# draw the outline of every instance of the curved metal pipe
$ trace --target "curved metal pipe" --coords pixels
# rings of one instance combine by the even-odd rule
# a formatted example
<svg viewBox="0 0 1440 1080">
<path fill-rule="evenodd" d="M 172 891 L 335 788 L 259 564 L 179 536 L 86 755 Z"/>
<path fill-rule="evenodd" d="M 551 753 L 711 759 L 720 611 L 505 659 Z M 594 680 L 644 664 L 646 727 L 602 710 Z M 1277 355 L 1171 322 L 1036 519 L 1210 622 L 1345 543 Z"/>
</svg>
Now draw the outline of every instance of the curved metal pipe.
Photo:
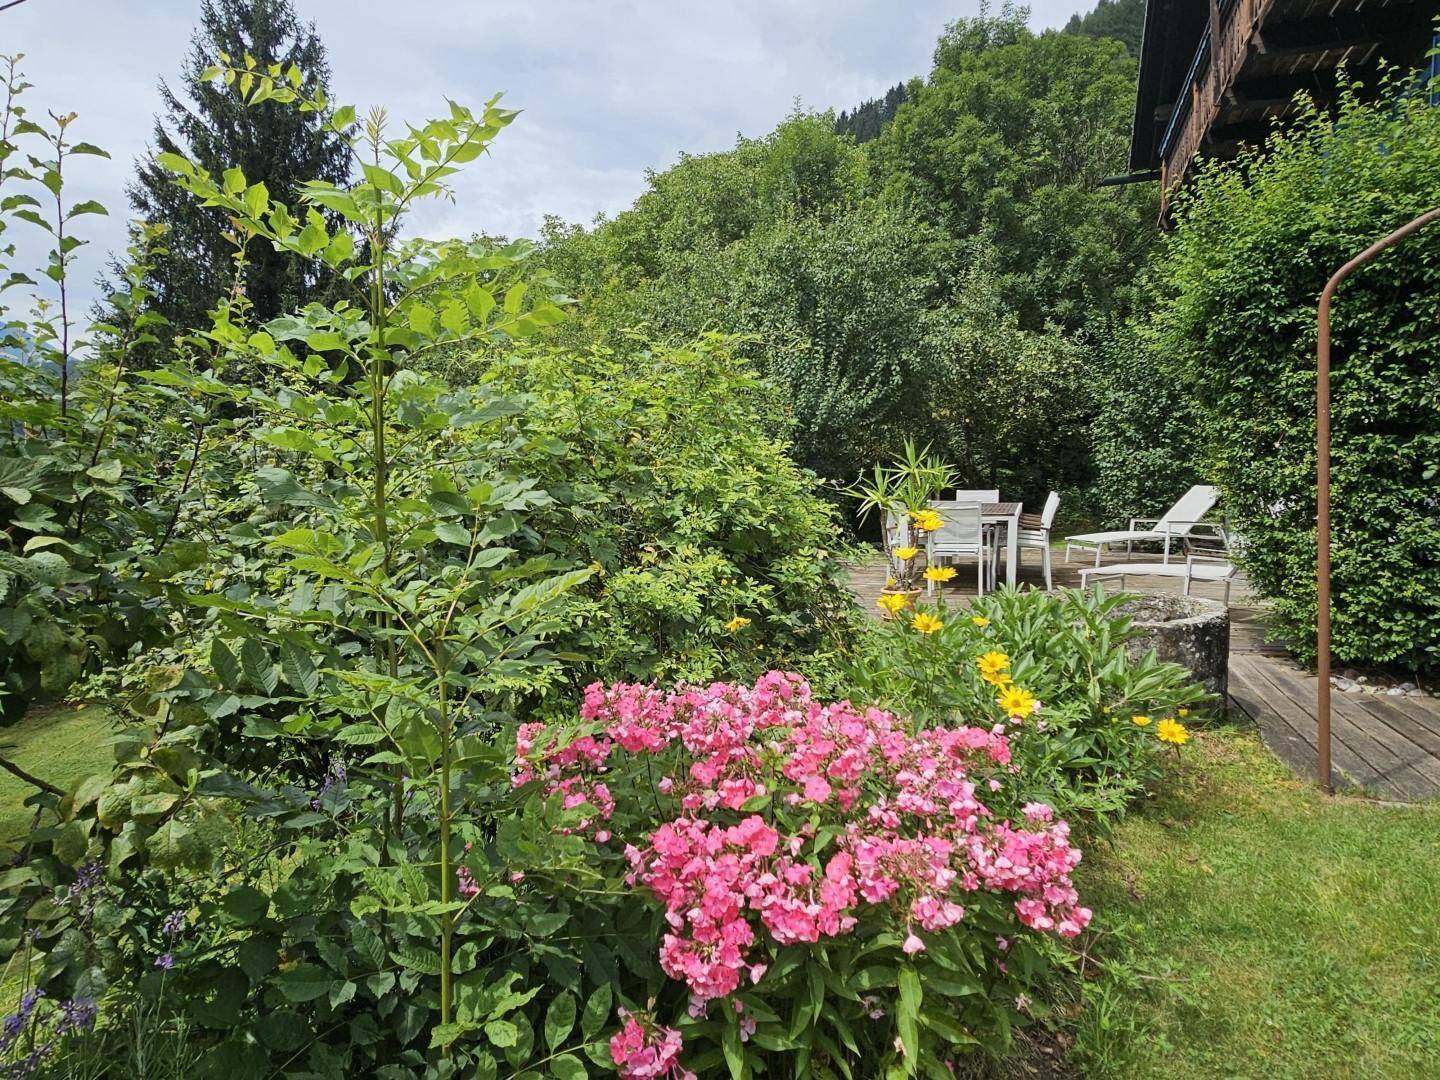
<svg viewBox="0 0 1440 1080">
<path fill-rule="evenodd" d="M 1355 270 L 1430 223 L 1440 219 L 1440 206 L 1423 214 L 1380 239 L 1340 267 L 1331 277 L 1321 293 L 1318 308 L 1316 435 L 1317 460 L 1317 645 L 1318 690 L 1317 707 L 1317 777 L 1324 792 L 1334 794 L 1331 761 L 1331 707 L 1330 664 L 1331 614 L 1330 428 L 1331 414 L 1330 378 L 1331 364 L 1330 341 L 1330 313 L 1335 292 L 1343 280 Z"/>
</svg>

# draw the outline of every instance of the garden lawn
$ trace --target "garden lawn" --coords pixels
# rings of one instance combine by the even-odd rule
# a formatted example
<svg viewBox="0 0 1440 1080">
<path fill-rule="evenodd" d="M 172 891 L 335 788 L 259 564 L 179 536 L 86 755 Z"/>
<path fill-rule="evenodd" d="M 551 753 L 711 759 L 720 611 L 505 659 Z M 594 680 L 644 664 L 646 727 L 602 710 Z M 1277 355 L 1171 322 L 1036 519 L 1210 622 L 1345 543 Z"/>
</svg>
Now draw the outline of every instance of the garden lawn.
<svg viewBox="0 0 1440 1080">
<path fill-rule="evenodd" d="M 1086 981 L 1075 1027 L 1075 1054 L 1086 1075 L 1137 1077 L 1440 1077 L 1440 806 L 1389 807 L 1349 798 L 1327 799 L 1276 762 L 1252 732 L 1223 729 L 1201 734 L 1185 749 L 1183 770 L 1161 795 L 1121 827 L 1113 850 L 1092 842 L 1079 884 L 1102 936 L 1095 950 L 1105 969 L 1101 977 Z"/>
<path fill-rule="evenodd" d="M 0 746 L 7 757 L 26 771 L 66 791 L 80 777 L 105 769 L 113 760 L 111 743 L 113 716 L 104 706 L 66 705 L 33 709 L 15 725 L 0 730 Z M 23 803 L 37 789 L 7 772 L 0 771 L 0 848 L 15 847 L 30 830 L 35 813 Z"/>
</svg>

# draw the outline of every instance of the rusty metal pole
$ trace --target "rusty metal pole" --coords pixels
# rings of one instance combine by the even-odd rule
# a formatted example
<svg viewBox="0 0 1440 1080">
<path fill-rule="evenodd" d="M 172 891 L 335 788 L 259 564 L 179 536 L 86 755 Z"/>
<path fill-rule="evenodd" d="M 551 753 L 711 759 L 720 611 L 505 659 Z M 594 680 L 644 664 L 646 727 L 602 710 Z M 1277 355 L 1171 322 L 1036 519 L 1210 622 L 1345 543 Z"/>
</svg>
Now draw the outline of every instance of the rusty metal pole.
<svg viewBox="0 0 1440 1080">
<path fill-rule="evenodd" d="M 1318 693 L 1317 700 L 1317 778 L 1325 793 L 1334 793 L 1331 764 L 1331 698 L 1330 675 L 1331 602 L 1330 439 L 1331 405 L 1330 396 L 1330 312 L 1336 289 L 1350 273 L 1433 221 L 1440 220 L 1440 206 L 1421 215 L 1370 246 L 1339 268 L 1324 286 L 1318 305 L 1316 436 L 1317 461 L 1317 640 Z"/>
</svg>

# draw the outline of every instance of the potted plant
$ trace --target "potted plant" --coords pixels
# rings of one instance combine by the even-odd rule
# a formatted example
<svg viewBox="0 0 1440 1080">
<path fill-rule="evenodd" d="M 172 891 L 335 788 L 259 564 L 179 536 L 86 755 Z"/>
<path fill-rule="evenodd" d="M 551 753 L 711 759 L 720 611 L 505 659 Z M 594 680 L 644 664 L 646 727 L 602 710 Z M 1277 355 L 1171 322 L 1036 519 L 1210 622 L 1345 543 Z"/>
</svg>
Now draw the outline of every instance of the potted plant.
<svg viewBox="0 0 1440 1080">
<path fill-rule="evenodd" d="M 862 523 L 873 512 L 879 513 L 882 540 L 888 564 L 887 582 L 877 603 L 888 618 L 894 618 L 901 610 L 912 606 L 919 595 L 925 534 L 941 527 L 941 518 L 928 504 L 944 489 L 955 484 L 956 470 L 907 439 L 902 458 L 889 465 L 877 464 L 869 476 L 863 474 L 844 492 L 859 501 L 858 518 Z"/>
</svg>

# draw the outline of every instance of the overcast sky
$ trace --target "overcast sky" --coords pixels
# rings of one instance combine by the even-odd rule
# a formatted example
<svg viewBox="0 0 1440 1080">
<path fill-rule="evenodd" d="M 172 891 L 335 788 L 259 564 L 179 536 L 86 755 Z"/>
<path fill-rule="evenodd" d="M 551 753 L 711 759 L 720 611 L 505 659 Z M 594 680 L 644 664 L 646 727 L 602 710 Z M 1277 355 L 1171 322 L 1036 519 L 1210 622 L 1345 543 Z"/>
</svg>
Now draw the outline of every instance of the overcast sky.
<svg viewBox="0 0 1440 1080">
<path fill-rule="evenodd" d="M 623 209 L 643 190 L 645 170 L 666 168 L 681 154 L 725 149 L 740 134 L 757 137 L 771 130 L 798 98 L 807 109 L 847 108 L 928 69 L 935 40 L 947 22 L 977 13 L 979 0 L 422 0 L 294 0 L 302 19 L 313 20 L 329 52 L 333 99 L 363 107 L 383 103 L 397 119 L 424 119 L 441 111 L 447 95 L 472 106 L 503 90 L 507 106 L 525 111 L 497 140 L 493 155 L 469 167 L 460 182 L 456 205 L 433 203 L 411 220 L 411 231 L 433 236 L 491 233 L 533 236 L 547 212 L 578 223 Z M 75 138 L 100 144 L 113 158 L 76 158 L 71 195 L 104 202 L 112 217 L 86 219 L 92 244 L 81 251 L 77 279 L 89 283 L 103 265 L 106 251 L 123 246 L 125 184 L 149 141 L 162 75 L 175 86 L 199 6 L 196 0 L 28 0 L 0 16 L 0 53 L 24 52 L 31 111 L 76 111 Z M 1038 28 L 1061 24 L 1089 0 L 1034 0 L 1032 23 Z M 28 241 L 21 222 L 9 237 Z"/>
</svg>

